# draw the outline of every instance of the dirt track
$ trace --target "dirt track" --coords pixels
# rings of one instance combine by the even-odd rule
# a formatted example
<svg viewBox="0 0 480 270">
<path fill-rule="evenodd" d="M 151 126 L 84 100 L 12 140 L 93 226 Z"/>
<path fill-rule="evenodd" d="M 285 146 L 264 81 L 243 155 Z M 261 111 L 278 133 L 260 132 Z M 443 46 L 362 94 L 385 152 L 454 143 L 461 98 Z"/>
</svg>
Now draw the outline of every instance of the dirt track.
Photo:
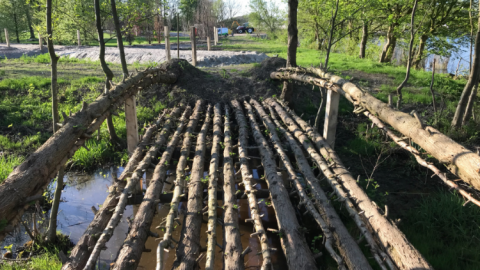
<svg viewBox="0 0 480 270">
<path fill-rule="evenodd" d="M 227 51 L 213 51 L 199 50 L 197 53 L 197 62 L 198 66 L 204 66 L 209 67 L 241 64 L 254 63 L 259 63 L 269 57 L 265 54 L 252 51 L 243 51 L 239 52 Z M 131 46 L 125 48 L 126 58 L 128 65 L 137 62 L 142 63 L 155 62 L 159 63 L 166 61 L 166 55 L 164 45 L 154 45 L 150 46 Z M 65 46 L 57 45 L 55 48 L 57 54 L 61 56 L 68 56 L 80 59 L 98 60 L 99 52 L 98 47 L 88 46 Z M 24 44 L 12 44 L 11 48 L 7 48 L 5 44 L 0 44 L 0 56 L 5 56 L 8 58 L 18 58 L 25 54 L 31 56 L 48 52 L 45 46 L 41 52 L 38 45 Z M 118 49 L 113 47 L 106 47 L 106 62 L 120 63 Z M 191 62 L 191 50 L 185 49 L 181 43 L 180 58 Z M 172 57 L 176 59 L 177 53 L 176 46 L 173 46 L 171 52 Z M 189 47 L 185 43 L 185 47 Z"/>
</svg>

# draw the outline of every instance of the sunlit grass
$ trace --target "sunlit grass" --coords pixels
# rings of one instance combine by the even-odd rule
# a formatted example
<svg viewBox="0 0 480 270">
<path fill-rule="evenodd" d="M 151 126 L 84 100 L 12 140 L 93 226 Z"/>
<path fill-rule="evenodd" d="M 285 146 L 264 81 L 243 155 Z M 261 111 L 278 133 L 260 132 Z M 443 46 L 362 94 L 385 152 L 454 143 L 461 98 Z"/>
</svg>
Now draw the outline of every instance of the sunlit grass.
<svg viewBox="0 0 480 270">
<path fill-rule="evenodd" d="M 0 155 L 0 183 L 2 183 L 13 170 L 14 167 L 17 166 L 23 162 L 24 158 L 20 156 L 12 155 L 7 155 L 9 156 L 4 155 Z"/>
</svg>

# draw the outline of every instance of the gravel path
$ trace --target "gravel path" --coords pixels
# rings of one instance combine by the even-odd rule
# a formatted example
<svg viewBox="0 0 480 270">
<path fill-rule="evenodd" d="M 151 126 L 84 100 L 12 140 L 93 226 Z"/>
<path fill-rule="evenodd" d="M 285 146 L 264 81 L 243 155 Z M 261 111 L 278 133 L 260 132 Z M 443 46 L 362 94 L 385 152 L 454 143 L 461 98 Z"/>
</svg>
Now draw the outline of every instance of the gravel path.
<svg viewBox="0 0 480 270">
<path fill-rule="evenodd" d="M 269 57 L 265 54 L 252 51 L 243 51 L 239 52 L 227 51 L 213 51 L 199 50 L 197 53 L 197 66 L 212 67 L 219 66 L 243 64 L 254 63 L 259 63 Z M 137 62 L 143 63 L 156 62 L 160 63 L 166 61 L 165 45 L 155 45 L 153 46 L 131 46 L 125 48 L 126 58 L 128 65 Z M 80 59 L 98 60 L 99 52 L 98 47 L 83 46 L 79 47 L 75 46 L 66 46 L 56 45 L 55 48 L 57 54 L 61 56 L 68 56 Z M 24 44 L 11 44 L 11 48 L 7 48 L 5 44 L 0 44 L 0 56 L 5 56 L 8 58 L 18 58 L 25 54 L 31 56 L 48 52 L 45 46 L 41 52 L 38 45 Z M 106 62 L 120 63 L 118 48 L 106 47 Z M 180 58 L 185 59 L 191 63 L 191 50 L 180 50 Z M 172 58 L 176 58 L 177 54 L 176 48 L 172 48 L 171 53 Z M 181 44 L 181 48 L 189 46 Z"/>
</svg>

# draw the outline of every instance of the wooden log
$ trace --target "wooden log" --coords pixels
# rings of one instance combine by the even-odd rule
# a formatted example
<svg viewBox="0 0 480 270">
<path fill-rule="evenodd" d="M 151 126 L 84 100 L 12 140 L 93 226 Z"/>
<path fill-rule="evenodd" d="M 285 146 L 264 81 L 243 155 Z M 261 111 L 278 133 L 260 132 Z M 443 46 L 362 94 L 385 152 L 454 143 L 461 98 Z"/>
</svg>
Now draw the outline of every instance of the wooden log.
<svg viewBox="0 0 480 270">
<path fill-rule="evenodd" d="M 171 59 L 170 41 L 170 33 L 169 26 L 164 26 L 165 44 L 165 48 L 167 61 L 170 61 Z"/>
<path fill-rule="evenodd" d="M 210 51 L 211 49 L 211 43 L 210 36 L 207 36 L 207 50 Z"/>
<path fill-rule="evenodd" d="M 197 65 L 197 61 L 196 40 L 196 29 L 195 27 L 191 27 L 190 37 L 191 41 L 192 59 L 192 66 L 196 66 Z"/>
<path fill-rule="evenodd" d="M 223 188 L 224 194 L 223 198 L 224 204 L 224 250 L 223 254 L 224 258 L 224 270 L 244 270 L 244 256 L 242 256 L 242 247 L 238 219 L 239 212 L 238 211 L 238 207 L 235 207 L 238 197 L 235 196 L 236 192 L 234 170 L 232 158 L 230 154 L 232 151 L 232 136 L 230 126 L 230 114 L 228 105 L 225 105 L 224 149 L 223 158 L 224 161 L 223 165 L 224 183 Z"/>
<path fill-rule="evenodd" d="M 241 105 L 237 100 L 232 100 L 231 104 L 234 110 L 239 129 L 238 141 L 239 139 L 238 147 L 240 167 L 240 171 L 242 176 L 242 179 L 248 199 L 250 210 L 251 218 L 253 221 L 255 230 L 260 241 L 261 247 L 261 251 L 263 258 L 262 269 L 267 270 L 272 268 L 271 253 L 268 244 L 268 239 L 259 213 L 259 209 L 255 192 L 256 191 L 254 187 L 256 183 L 254 183 L 252 174 L 248 164 L 248 149 L 247 151 L 248 144 L 247 140 L 248 136 L 247 124 Z"/>
<path fill-rule="evenodd" d="M 81 45 L 80 30 L 77 29 L 77 42 L 78 46 L 82 46 Z"/>
<path fill-rule="evenodd" d="M 150 229 L 156 209 L 160 193 L 162 192 L 164 183 L 166 178 L 166 174 L 171 158 L 181 136 L 182 131 L 187 123 L 187 115 L 190 114 L 191 108 L 187 106 L 187 109 L 180 120 L 176 130 L 168 144 L 166 150 L 164 151 L 160 160 L 156 166 L 143 200 L 139 207 L 134 220 L 131 226 L 130 231 L 119 252 L 119 255 L 113 267 L 114 270 L 123 269 L 136 269 L 140 261 L 141 256 L 143 252 L 147 238 L 152 235 Z"/>
<path fill-rule="evenodd" d="M 221 104 L 217 103 L 214 107 L 213 132 L 213 139 L 210 164 L 209 169 L 208 196 L 208 210 L 207 241 L 206 264 L 205 269 L 210 270 L 214 270 L 215 255 L 215 251 L 217 243 L 216 227 L 217 225 L 217 195 L 218 171 L 220 156 L 220 145 L 222 134 Z M 229 206 L 233 208 L 233 205 Z"/>
<path fill-rule="evenodd" d="M 165 249 L 171 246 L 171 239 L 174 228 L 174 221 L 178 216 L 178 210 L 179 202 L 186 196 L 181 196 L 185 186 L 185 169 L 190 152 L 192 137 L 192 133 L 195 129 L 198 123 L 200 116 L 203 102 L 198 99 L 193 113 L 188 124 L 184 135 L 183 144 L 181 150 L 181 155 L 178 162 L 176 170 L 176 176 L 174 192 L 171 200 L 170 209 L 166 219 L 165 231 L 162 242 L 161 240 L 157 247 L 157 270 L 164 270 L 163 254 Z M 161 197 L 160 202 L 162 203 Z"/>
<path fill-rule="evenodd" d="M 382 130 L 396 143 L 401 147 L 406 150 L 410 152 L 415 158 L 420 165 L 429 169 L 435 173 L 432 177 L 436 175 L 447 185 L 452 188 L 458 191 L 466 200 L 465 204 L 471 202 L 480 207 L 480 201 L 474 198 L 471 194 L 467 192 L 454 182 L 448 179 L 445 173 L 441 172 L 436 166 L 422 158 L 420 154 L 417 149 L 413 147 L 408 144 L 403 140 L 397 136 L 381 122 L 381 120 L 376 117 L 369 112 L 364 112 L 364 115 L 368 117 L 376 126 Z"/>
<path fill-rule="evenodd" d="M 62 270 L 72 269 L 83 269 L 96 243 L 97 235 L 101 234 L 107 225 L 113 213 L 110 209 L 118 204 L 117 197 L 126 184 L 125 178 L 131 174 L 143 157 L 146 152 L 145 149 L 150 143 L 151 138 L 153 134 L 158 128 L 161 123 L 165 120 L 165 111 L 156 121 L 155 123 L 146 130 L 143 140 L 137 147 L 127 164 L 119 179 L 111 186 L 109 188 L 110 193 L 107 197 L 102 205 L 103 207 L 98 210 L 93 220 L 89 225 L 71 252 L 67 263 L 63 265 Z"/>
<path fill-rule="evenodd" d="M 336 261 L 340 269 L 345 269 L 344 262 L 351 269 L 371 269 L 369 263 L 355 241 L 346 228 L 340 219 L 333 206 L 319 184 L 303 154 L 302 150 L 291 135 L 285 131 L 281 125 L 275 125 L 259 103 L 252 99 L 250 102 L 255 108 L 268 131 L 274 145 L 274 148 L 282 160 L 291 180 L 293 180 L 302 201 L 305 205 L 307 209 L 313 216 L 321 228 L 325 235 L 325 246 L 327 250 Z M 288 157 L 282 147 L 282 144 L 277 134 L 277 130 L 285 134 L 286 138 L 294 153 L 300 170 L 309 184 L 321 215 L 316 211 L 314 206 L 304 190 Z M 334 240 L 336 245 L 342 256 L 340 258 L 331 245 Z M 304 134 L 299 141 L 305 143 Z M 334 228 L 333 233 L 329 228 Z"/>
<path fill-rule="evenodd" d="M 125 116 L 127 135 L 127 144 L 128 154 L 131 156 L 135 150 L 139 140 L 138 127 L 137 115 L 136 106 L 136 101 L 135 94 L 125 100 Z"/>
<path fill-rule="evenodd" d="M 292 132 L 300 129 L 294 122 L 296 121 L 303 131 L 309 136 L 316 145 L 324 159 L 329 161 L 334 173 L 339 179 L 342 187 L 346 189 L 352 200 L 365 217 L 364 222 L 370 226 L 377 236 L 381 246 L 388 253 L 391 258 L 400 269 L 433 269 L 423 257 L 407 239 L 403 233 L 383 215 L 380 212 L 377 206 L 371 201 L 363 190 L 345 167 L 339 158 L 336 154 L 319 134 L 303 120 L 290 110 L 289 116 L 278 103 L 272 102 L 271 104 L 279 114 L 283 121 Z M 295 121 L 290 117 L 291 114 Z"/>
<path fill-rule="evenodd" d="M 288 269 L 316 269 L 315 261 L 304 237 L 301 232 L 301 228 L 296 218 L 295 211 L 289 199 L 289 195 L 284 185 L 283 181 L 277 173 L 277 167 L 267 142 L 257 124 L 251 106 L 246 102 L 244 102 L 246 108 L 247 108 L 250 125 L 262 159 L 262 164 L 264 168 L 267 182 L 272 198 L 272 203 L 275 213 L 281 236 L 281 245 L 287 260 Z"/>
<path fill-rule="evenodd" d="M 127 203 L 127 199 L 132 193 L 137 186 L 147 168 L 151 165 L 160 149 L 160 148 L 168 138 L 169 131 L 175 119 L 174 118 L 168 120 L 165 126 L 166 131 L 162 131 L 155 144 L 150 149 L 136 169 L 131 178 L 127 178 L 127 185 L 119 197 L 118 203 L 115 208 L 114 213 L 109 222 L 104 232 L 100 236 L 88 260 L 84 270 L 89 270 L 94 268 L 101 251 L 113 235 L 115 229 L 119 223 L 123 215 Z M 190 113 L 191 108 L 187 106 L 180 120 L 182 124 Z M 174 111 L 174 117 L 180 112 L 180 108 L 176 108 Z"/>
<path fill-rule="evenodd" d="M 331 90 L 327 90 L 327 99 L 325 111 L 324 129 L 323 131 L 324 137 L 332 148 L 333 150 L 336 136 L 336 131 L 338 120 L 338 114 L 340 94 Z"/>
<path fill-rule="evenodd" d="M 81 138 L 83 134 L 90 134 L 98 128 L 99 122 L 94 120 L 100 116 L 105 117 L 109 115 L 113 105 L 117 106 L 121 102 L 128 96 L 134 94 L 139 90 L 138 87 L 145 87 L 159 82 L 168 83 L 173 83 L 176 79 L 177 74 L 165 74 L 161 68 L 157 69 L 150 69 L 140 73 L 130 78 L 109 91 L 108 94 L 99 96 L 95 101 L 90 104 L 85 103 L 81 111 L 72 116 L 68 122 L 60 129 L 36 151 L 29 156 L 23 163 L 18 166 L 0 186 L 0 220 L 6 220 L 12 225 L 17 225 L 10 222 L 17 215 L 19 208 L 24 207 L 20 203 L 24 198 L 35 194 L 46 184 L 52 179 L 59 169 L 75 152 L 80 147 L 79 142 L 84 142 L 86 138 Z M 0 242 L 4 236 L 4 232 L 0 230 Z M 91 127 L 96 122 L 95 129 Z"/>
<path fill-rule="evenodd" d="M 202 181 L 204 170 L 204 160 L 206 145 L 206 137 L 211 119 L 211 105 L 208 105 L 206 112 L 206 118 L 201 130 L 197 137 L 197 142 L 196 147 L 188 189 L 188 202 L 185 222 L 188 226 L 181 238 L 176 251 L 176 259 L 173 266 L 173 269 L 179 269 L 188 270 L 193 269 L 197 263 L 196 260 L 200 253 L 200 233 L 202 221 L 203 185 Z"/>
<path fill-rule="evenodd" d="M 472 152 L 454 141 L 431 126 L 424 126 L 414 117 L 409 114 L 397 111 L 368 93 L 363 91 L 354 84 L 338 76 L 327 73 L 320 69 L 310 69 L 301 71 L 302 73 L 309 72 L 313 72 L 324 79 L 313 77 L 305 74 L 293 73 L 303 69 L 282 69 L 285 72 L 275 72 L 271 73 L 271 78 L 278 79 L 292 79 L 313 84 L 331 89 L 343 95 L 358 108 L 360 113 L 363 110 L 367 110 L 384 122 L 390 125 L 405 136 L 409 137 L 417 144 L 442 163 L 446 164 L 448 169 L 478 190 L 480 190 L 480 156 Z"/>
</svg>

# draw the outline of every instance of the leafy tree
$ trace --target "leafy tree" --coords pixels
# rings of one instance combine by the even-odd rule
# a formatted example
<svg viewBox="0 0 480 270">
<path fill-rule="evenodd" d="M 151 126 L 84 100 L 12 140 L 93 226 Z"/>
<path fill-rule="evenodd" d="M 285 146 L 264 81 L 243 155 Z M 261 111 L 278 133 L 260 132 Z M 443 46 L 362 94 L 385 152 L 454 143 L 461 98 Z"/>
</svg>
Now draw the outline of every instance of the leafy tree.
<svg viewBox="0 0 480 270">
<path fill-rule="evenodd" d="M 284 25 L 286 16 L 285 11 L 281 10 L 279 6 L 273 1 L 269 0 L 251 0 L 249 5 L 251 10 L 253 11 L 249 16 L 252 23 L 261 29 L 265 29 L 275 37 L 278 30 Z"/>
</svg>

